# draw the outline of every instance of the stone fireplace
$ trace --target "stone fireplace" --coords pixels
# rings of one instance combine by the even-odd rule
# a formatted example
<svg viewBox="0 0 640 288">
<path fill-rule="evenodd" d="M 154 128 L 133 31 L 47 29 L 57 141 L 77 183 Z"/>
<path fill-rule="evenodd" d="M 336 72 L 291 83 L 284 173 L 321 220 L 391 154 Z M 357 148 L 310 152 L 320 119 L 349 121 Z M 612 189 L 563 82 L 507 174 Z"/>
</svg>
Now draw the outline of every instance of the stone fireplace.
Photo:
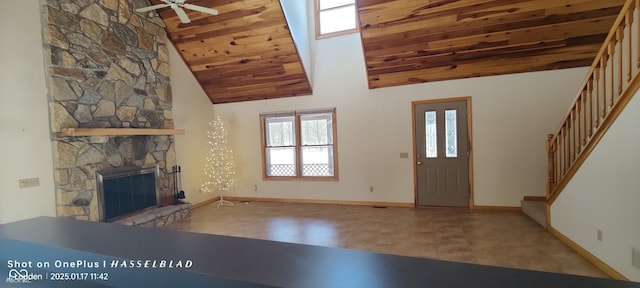
<svg viewBox="0 0 640 288">
<path fill-rule="evenodd" d="M 57 213 L 58 217 L 72 217 L 77 219 L 100 221 L 96 172 L 135 166 L 153 165 L 157 167 L 157 187 L 160 197 L 171 197 L 174 185 L 170 170 L 176 163 L 173 135 L 111 135 L 69 136 L 60 133 L 63 128 L 143 128 L 173 129 L 172 102 L 168 53 L 168 41 L 163 22 L 157 17 L 147 17 L 133 13 L 134 9 L 148 5 L 147 0 L 41 0 L 43 38 L 54 163 Z"/>
</svg>

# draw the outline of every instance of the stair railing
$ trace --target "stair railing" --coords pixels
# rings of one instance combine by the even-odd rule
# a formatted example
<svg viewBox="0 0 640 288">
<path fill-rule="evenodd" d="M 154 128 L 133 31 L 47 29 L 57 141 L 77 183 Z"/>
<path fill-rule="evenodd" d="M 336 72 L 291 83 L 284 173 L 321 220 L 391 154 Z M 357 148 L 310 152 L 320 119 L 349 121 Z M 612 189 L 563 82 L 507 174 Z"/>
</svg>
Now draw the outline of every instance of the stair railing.
<svg viewBox="0 0 640 288">
<path fill-rule="evenodd" d="M 638 74 L 640 63 L 640 32 L 638 21 L 633 21 L 640 18 L 637 7 L 640 7 L 640 0 L 628 0 L 623 7 L 612 27 L 603 45 L 599 51 L 592 64 L 586 78 L 570 108 L 556 133 L 548 135 L 547 143 L 548 161 L 548 172 L 547 205 L 551 204 L 557 197 L 629 101 L 640 87 L 640 82 Z"/>
</svg>

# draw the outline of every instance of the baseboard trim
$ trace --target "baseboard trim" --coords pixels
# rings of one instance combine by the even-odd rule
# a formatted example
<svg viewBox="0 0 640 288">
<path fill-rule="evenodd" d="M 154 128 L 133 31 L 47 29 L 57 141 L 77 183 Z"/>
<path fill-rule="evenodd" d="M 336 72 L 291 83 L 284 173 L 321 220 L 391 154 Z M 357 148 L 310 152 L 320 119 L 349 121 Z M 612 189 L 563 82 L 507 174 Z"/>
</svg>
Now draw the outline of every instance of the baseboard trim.
<svg viewBox="0 0 640 288">
<path fill-rule="evenodd" d="M 548 229 L 551 234 L 567 245 L 596 266 L 606 274 L 612 278 L 618 280 L 629 281 L 629 279 L 595 256 L 581 246 L 558 231 L 549 225 Z"/>
<path fill-rule="evenodd" d="M 547 200 L 546 196 L 524 196 L 523 200 L 526 201 L 545 201 Z"/>
<path fill-rule="evenodd" d="M 411 208 L 415 207 L 414 203 L 398 202 L 384 202 L 362 201 L 354 201 L 332 200 L 303 199 L 279 198 L 250 197 L 232 196 L 224 196 L 225 200 L 241 202 L 265 202 L 288 203 L 311 204 L 330 204 L 339 205 L 362 206 L 389 207 Z"/>
<path fill-rule="evenodd" d="M 474 205 L 473 211 L 488 211 L 507 212 L 522 212 L 521 207 L 501 206 L 492 206 Z"/>
<path fill-rule="evenodd" d="M 211 204 L 219 200 L 220 200 L 220 196 L 216 196 L 218 197 L 214 197 L 211 199 L 205 200 L 192 205 L 191 208 L 191 209 L 195 209 L 203 207 Z"/>
</svg>

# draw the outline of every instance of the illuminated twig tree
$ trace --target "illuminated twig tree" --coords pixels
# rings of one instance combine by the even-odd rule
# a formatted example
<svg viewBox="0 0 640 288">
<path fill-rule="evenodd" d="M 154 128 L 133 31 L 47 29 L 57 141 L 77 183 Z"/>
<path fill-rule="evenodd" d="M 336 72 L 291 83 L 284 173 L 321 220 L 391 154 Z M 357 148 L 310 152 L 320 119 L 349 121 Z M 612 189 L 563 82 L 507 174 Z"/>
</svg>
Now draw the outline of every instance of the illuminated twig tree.
<svg viewBox="0 0 640 288">
<path fill-rule="evenodd" d="M 210 180 L 202 185 L 202 191 L 210 193 L 218 192 L 220 196 L 220 200 L 214 203 L 218 207 L 225 205 L 232 205 L 233 203 L 223 199 L 223 193 L 237 186 L 235 175 L 236 175 L 236 165 L 232 150 L 227 142 L 228 134 L 225 126 L 219 115 L 214 120 L 209 122 L 209 130 L 206 132 L 209 139 L 209 150 L 206 159 L 204 173 Z"/>
</svg>

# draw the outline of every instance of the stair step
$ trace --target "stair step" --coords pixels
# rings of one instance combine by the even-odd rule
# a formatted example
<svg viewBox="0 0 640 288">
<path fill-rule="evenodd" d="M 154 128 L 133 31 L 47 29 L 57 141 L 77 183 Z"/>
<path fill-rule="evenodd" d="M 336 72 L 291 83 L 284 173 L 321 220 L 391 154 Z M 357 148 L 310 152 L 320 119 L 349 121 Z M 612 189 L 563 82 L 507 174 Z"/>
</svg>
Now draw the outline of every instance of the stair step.
<svg viewBox="0 0 640 288">
<path fill-rule="evenodd" d="M 537 201 L 521 200 L 521 206 L 523 213 L 527 215 L 535 221 L 541 225 L 546 228 L 546 209 L 544 201 Z"/>
</svg>

